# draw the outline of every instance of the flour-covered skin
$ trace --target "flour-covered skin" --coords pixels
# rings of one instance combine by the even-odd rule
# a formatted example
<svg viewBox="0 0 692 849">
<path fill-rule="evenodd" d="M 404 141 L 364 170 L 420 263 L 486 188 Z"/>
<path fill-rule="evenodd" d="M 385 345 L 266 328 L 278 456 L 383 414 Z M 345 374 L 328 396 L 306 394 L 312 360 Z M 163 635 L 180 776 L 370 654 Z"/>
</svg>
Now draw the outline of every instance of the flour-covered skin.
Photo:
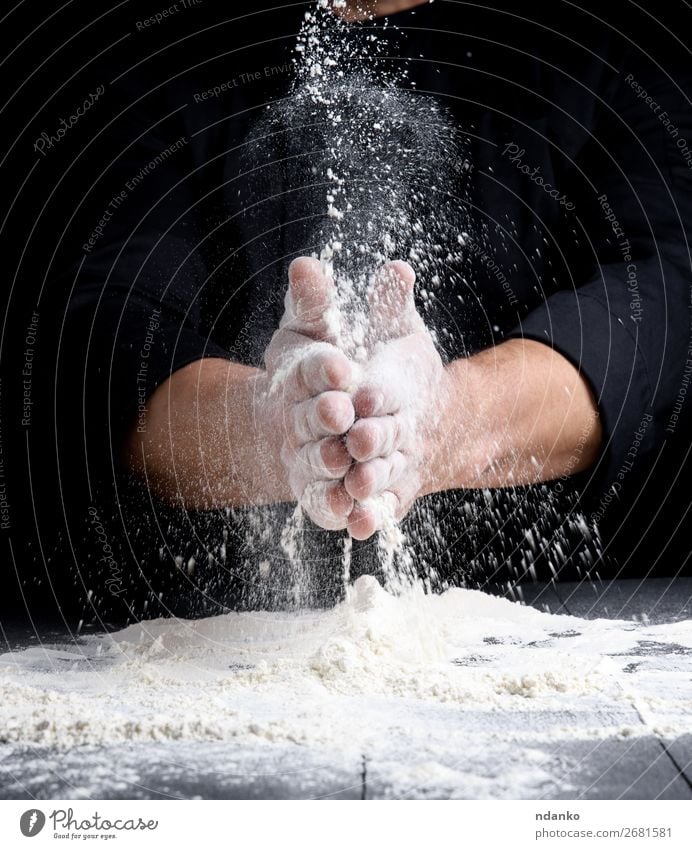
<svg viewBox="0 0 692 849">
<path fill-rule="evenodd" d="M 281 458 L 287 472 L 291 490 L 312 520 L 327 531 L 345 529 L 354 501 L 343 486 L 343 479 L 352 461 L 342 439 L 353 424 L 355 415 L 352 399 L 348 393 L 353 383 L 353 368 L 348 359 L 334 344 L 338 331 L 333 306 L 334 282 L 324 274 L 318 261 L 302 257 L 291 264 L 283 318 L 265 354 L 266 384 L 259 412 L 283 431 Z"/>
<path fill-rule="evenodd" d="M 349 531 L 356 539 L 366 539 L 382 528 L 383 515 L 403 519 L 423 487 L 421 469 L 430 459 L 430 442 L 447 394 L 444 366 L 431 336 L 414 303 L 415 272 L 406 262 L 393 262 L 384 266 L 376 276 L 369 294 L 369 359 L 363 368 L 359 386 L 354 395 L 354 407 L 358 419 L 347 436 L 346 445 L 354 462 L 345 479 L 346 491 L 357 501 L 349 519 Z"/>
<path fill-rule="evenodd" d="M 444 366 L 432 338 L 414 303 L 415 271 L 405 262 L 388 263 L 375 275 L 368 295 L 369 310 L 365 335 L 366 362 L 354 363 L 338 348 L 347 325 L 334 306 L 334 283 L 317 260 L 306 258 L 295 260 L 290 269 L 285 315 L 265 355 L 268 382 L 267 411 L 285 431 L 282 454 L 292 492 L 310 518 L 323 529 L 336 530 L 347 528 L 355 539 L 366 539 L 382 528 L 383 522 L 404 517 L 422 489 L 421 466 L 429 460 L 429 445 L 446 392 Z"/>
</svg>

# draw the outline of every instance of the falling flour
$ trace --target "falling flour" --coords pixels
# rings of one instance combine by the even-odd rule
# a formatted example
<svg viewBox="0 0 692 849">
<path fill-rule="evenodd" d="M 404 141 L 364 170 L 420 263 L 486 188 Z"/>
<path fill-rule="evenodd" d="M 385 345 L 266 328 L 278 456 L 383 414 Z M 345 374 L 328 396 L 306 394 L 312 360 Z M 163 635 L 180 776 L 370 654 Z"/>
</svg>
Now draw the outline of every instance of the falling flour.
<svg viewBox="0 0 692 849">
<path fill-rule="evenodd" d="M 472 229 L 467 200 L 470 169 L 467 137 L 437 101 L 416 92 L 408 82 L 408 67 L 385 61 L 392 39 L 401 36 L 390 27 L 350 26 L 333 13 L 333 2 L 321 0 L 307 11 L 297 40 L 293 84 L 289 97 L 270 103 L 249 138 L 246 165 L 256 183 L 247 203 L 248 209 L 259 208 L 279 191 L 285 205 L 283 225 L 291 235 L 284 236 L 283 250 L 312 254 L 335 283 L 335 299 L 329 314 L 332 340 L 353 362 L 356 376 L 374 354 L 390 328 L 373 321 L 370 307 L 376 275 L 388 261 L 406 260 L 417 273 L 419 304 L 434 339 L 443 353 L 446 339 L 436 337 L 437 296 L 443 287 L 463 289 L 462 274 L 467 259 L 460 234 Z M 391 589 L 422 576 L 431 587 L 436 581 L 431 569 L 412 569 L 412 542 L 399 530 L 386 497 L 370 505 L 380 514 L 384 532 L 377 537 L 381 573 Z M 311 539 L 301 518 L 293 515 L 281 532 L 284 554 L 293 566 L 294 598 L 303 603 L 314 597 L 306 562 L 312 559 Z M 386 380 L 406 384 L 406 375 L 393 372 Z M 273 392 L 281 388 L 283 371 L 273 383 Z M 298 236 L 293 229 L 299 221 L 306 222 Z M 308 488 L 302 502 L 305 508 L 311 494 Z M 421 414 L 410 404 L 412 418 Z M 415 381 L 426 379 L 416 372 Z"/>
</svg>

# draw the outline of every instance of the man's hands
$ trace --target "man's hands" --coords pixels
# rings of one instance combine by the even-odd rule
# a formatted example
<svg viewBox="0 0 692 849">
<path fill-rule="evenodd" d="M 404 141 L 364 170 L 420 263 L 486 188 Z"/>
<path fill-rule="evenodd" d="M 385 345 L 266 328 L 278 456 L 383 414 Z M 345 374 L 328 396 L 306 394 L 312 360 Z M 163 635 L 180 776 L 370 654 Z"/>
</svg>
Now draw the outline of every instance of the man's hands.
<svg viewBox="0 0 692 849">
<path fill-rule="evenodd" d="M 423 481 L 420 470 L 430 459 L 436 425 L 446 391 L 445 371 L 436 347 L 414 303 L 415 274 L 408 264 L 398 261 L 384 266 L 375 278 L 369 294 L 368 362 L 362 367 L 353 365 L 336 346 L 333 280 L 325 277 L 317 261 L 301 257 L 290 266 L 285 316 L 264 357 L 267 369 L 266 414 L 284 434 L 281 454 L 292 492 L 315 523 L 328 530 L 348 529 L 353 538 L 367 539 L 380 529 L 386 520 L 402 519 L 420 493 Z"/>
<path fill-rule="evenodd" d="M 370 292 L 370 329 L 365 366 L 354 366 L 337 347 L 332 284 L 315 260 L 300 259 L 291 266 L 286 313 L 266 353 L 266 371 L 217 358 L 201 359 L 178 370 L 151 395 L 144 419 L 134 423 L 123 445 L 123 463 L 163 500 L 194 510 L 300 500 L 313 521 L 327 529 L 348 529 L 355 538 L 368 538 L 390 517 L 401 518 L 417 497 L 449 489 L 516 486 L 551 480 L 589 469 L 599 454 L 602 437 L 597 405 L 588 384 L 573 364 L 543 343 L 514 339 L 444 367 L 413 301 L 413 271 L 404 263 L 392 263 L 380 272 Z"/>
<path fill-rule="evenodd" d="M 334 328 L 330 326 L 333 311 L 334 283 L 324 275 L 317 260 L 301 258 L 294 261 L 289 270 L 289 284 L 284 317 L 265 354 L 267 381 L 263 413 L 282 433 L 281 459 L 286 468 L 291 491 L 317 525 L 330 530 L 346 529 L 354 501 L 344 487 L 343 480 L 352 461 L 342 439 L 354 423 L 355 415 L 352 399 L 348 393 L 353 383 L 353 367 L 346 357 L 334 344 Z"/>
</svg>

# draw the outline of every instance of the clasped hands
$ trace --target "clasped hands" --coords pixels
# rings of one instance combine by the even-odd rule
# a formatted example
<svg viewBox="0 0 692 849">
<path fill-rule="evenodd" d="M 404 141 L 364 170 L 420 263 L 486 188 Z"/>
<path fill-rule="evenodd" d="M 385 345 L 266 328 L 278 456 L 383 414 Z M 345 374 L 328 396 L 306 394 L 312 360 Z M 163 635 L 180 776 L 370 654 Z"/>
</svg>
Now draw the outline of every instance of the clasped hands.
<svg viewBox="0 0 692 849">
<path fill-rule="evenodd" d="M 379 269 L 368 291 L 369 316 L 365 363 L 353 363 L 339 347 L 334 330 L 335 285 L 315 259 L 299 258 L 290 266 L 284 316 L 265 353 L 267 387 L 263 411 L 282 433 L 280 455 L 292 493 L 312 520 L 323 529 L 348 531 L 355 539 L 366 539 L 382 528 L 387 519 L 403 519 L 417 497 L 426 493 L 435 445 L 435 427 L 446 393 L 445 370 L 434 342 L 414 304 L 415 273 L 406 262 L 392 262 Z"/>
</svg>

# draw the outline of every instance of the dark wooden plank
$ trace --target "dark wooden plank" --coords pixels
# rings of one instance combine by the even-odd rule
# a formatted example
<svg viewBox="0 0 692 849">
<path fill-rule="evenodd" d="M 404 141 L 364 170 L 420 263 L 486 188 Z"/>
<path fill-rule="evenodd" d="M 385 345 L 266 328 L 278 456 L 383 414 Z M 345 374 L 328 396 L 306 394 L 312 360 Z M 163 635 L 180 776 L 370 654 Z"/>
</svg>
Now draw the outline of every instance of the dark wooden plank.
<svg viewBox="0 0 692 849">
<path fill-rule="evenodd" d="M 362 795 L 362 759 L 320 755 L 296 745 L 282 747 L 272 744 L 241 747 L 236 745 L 217 743 L 161 743 L 102 747 L 80 747 L 67 752 L 41 751 L 24 747 L 4 747 L 0 755 L 0 799 L 106 798 L 111 799 L 293 799 L 326 798 L 360 799 Z"/>
<path fill-rule="evenodd" d="M 430 728 L 429 738 L 420 750 L 410 750 L 403 739 L 400 747 L 395 746 L 391 757 L 385 758 L 378 750 L 367 757 L 366 792 L 369 799 L 429 798 L 433 799 L 560 798 L 560 792 L 570 785 L 564 774 L 566 762 L 572 763 L 572 751 L 585 738 L 594 738 L 608 728 L 614 736 L 623 729 L 641 725 L 637 711 L 627 703 L 602 706 L 594 702 L 579 708 L 568 707 L 552 710 L 522 710 L 519 701 L 514 711 L 457 710 L 421 705 L 416 718 Z M 565 729 L 581 740 L 559 740 Z M 588 743 L 590 749 L 598 744 Z"/>
<path fill-rule="evenodd" d="M 570 614 L 584 618 L 604 618 L 646 621 L 656 624 L 683 620 L 692 618 L 692 578 L 671 579 L 621 580 L 613 582 L 590 582 L 557 584 L 557 593 Z"/>
<path fill-rule="evenodd" d="M 663 742 L 669 755 L 672 759 L 676 766 L 685 777 L 689 784 L 692 785 L 692 734 L 685 734 L 671 741 L 665 739 Z"/>
<path fill-rule="evenodd" d="M 559 780 L 568 787 L 554 794 L 545 794 L 545 799 L 692 799 L 692 790 L 666 753 L 659 740 L 652 736 L 643 738 L 611 739 L 589 742 L 583 741 L 562 743 L 559 748 L 559 755 L 563 765 Z"/>
<path fill-rule="evenodd" d="M 263 752 L 218 744 L 150 744 L 134 747 L 125 746 L 47 754 L 18 749 L 0 761 L 0 798 L 43 800 L 61 798 L 161 799 L 169 798 L 246 799 L 362 798 L 362 762 L 345 764 L 332 757 L 325 761 L 295 750 Z M 528 745 L 469 746 L 465 752 L 407 752 L 389 761 L 370 759 L 365 762 L 367 798 L 514 798 L 555 799 L 692 799 L 692 791 L 655 738 L 640 738 L 632 740 L 571 741 Z M 692 737 L 670 746 L 678 761 L 692 762 Z"/>
<path fill-rule="evenodd" d="M 531 606 L 543 612 L 558 614 L 564 614 L 568 612 L 553 585 L 548 583 L 526 583 L 510 589 L 504 594 L 506 598 Z"/>
</svg>

